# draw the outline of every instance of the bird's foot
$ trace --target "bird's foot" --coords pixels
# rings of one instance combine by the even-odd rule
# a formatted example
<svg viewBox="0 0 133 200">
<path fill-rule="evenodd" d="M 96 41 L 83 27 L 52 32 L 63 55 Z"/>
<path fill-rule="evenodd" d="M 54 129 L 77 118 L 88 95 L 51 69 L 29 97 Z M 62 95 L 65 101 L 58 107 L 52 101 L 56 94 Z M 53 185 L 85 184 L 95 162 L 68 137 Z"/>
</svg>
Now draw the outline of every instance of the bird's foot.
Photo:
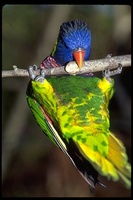
<svg viewBox="0 0 133 200">
<path fill-rule="evenodd" d="M 108 55 L 104 58 L 111 58 L 112 56 L 112 54 L 106 54 Z"/>
<path fill-rule="evenodd" d="M 44 69 L 41 69 L 40 71 L 40 75 L 36 75 L 35 72 L 36 71 L 38 70 L 38 67 L 35 65 L 31 66 L 29 66 L 29 70 L 28 68 L 30 78 L 35 81 L 43 82 L 45 78 L 45 74 Z"/>
<path fill-rule="evenodd" d="M 110 80 L 110 77 L 121 73 L 122 71 L 122 65 L 120 62 L 118 65 L 118 68 L 114 70 L 107 69 L 102 72 L 103 73 L 103 77 L 106 77 L 106 79 Z"/>
</svg>

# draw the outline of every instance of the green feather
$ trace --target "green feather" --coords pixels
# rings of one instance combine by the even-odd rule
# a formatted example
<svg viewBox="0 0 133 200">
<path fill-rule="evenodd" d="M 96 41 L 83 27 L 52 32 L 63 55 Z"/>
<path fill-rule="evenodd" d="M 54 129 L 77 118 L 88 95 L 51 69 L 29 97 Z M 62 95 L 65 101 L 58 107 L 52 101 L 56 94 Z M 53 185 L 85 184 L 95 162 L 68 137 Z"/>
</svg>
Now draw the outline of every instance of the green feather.
<svg viewBox="0 0 133 200">
<path fill-rule="evenodd" d="M 83 157 L 88 160 L 98 173 L 106 177 L 115 181 L 121 179 L 127 188 L 130 188 L 131 184 L 130 177 L 131 179 L 131 167 L 129 163 L 124 145 L 111 133 L 109 129 L 110 125 L 108 108 L 109 102 L 114 92 L 113 85 L 114 87 L 114 82 L 112 78 L 110 82 L 105 78 L 101 79 L 95 77 L 71 76 L 65 76 L 61 77 L 52 77 L 47 80 L 45 78 L 43 82 L 37 82 L 31 81 L 32 89 L 29 94 L 28 92 L 27 98 L 28 102 L 35 117 L 38 123 L 49 138 L 58 146 L 69 156 L 67 151 L 67 147 L 71 145 L 72 140 L 75 146 Z M 48 126 L 47 119 L 51 125 Z"/>
</svg>

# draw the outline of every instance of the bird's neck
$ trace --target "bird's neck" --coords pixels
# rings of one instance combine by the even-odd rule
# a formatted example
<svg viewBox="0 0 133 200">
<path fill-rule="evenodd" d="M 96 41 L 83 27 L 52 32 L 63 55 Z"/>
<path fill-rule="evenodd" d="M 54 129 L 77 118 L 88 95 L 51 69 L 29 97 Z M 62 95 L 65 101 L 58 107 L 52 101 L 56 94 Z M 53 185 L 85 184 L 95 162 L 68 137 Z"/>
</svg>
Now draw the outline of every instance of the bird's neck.
<svg viewBox="0 0 133 200">
<path fill-rule="evenodd" d="M 53 57 L 49 56 L 45 58 L 40 65 L 40 68 L 43 69 L 54 68 L 60 66 L 55 60 Z"/>
</svg>

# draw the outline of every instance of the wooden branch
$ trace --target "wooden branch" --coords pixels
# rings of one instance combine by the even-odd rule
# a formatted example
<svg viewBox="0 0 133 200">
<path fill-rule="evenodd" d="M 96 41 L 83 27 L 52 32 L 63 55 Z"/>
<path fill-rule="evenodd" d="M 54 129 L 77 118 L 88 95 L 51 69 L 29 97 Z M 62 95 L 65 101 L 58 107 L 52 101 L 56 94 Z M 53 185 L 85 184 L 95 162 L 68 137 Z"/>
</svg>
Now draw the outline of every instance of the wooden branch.
<svg viewBox="0 0 133 200">
<path fill-rule="evenodd" d="M 122 67 L 130 67 L 131 65 L 131 55 L 125 55 L 121 56 L 114 56 L 116 57 L 107 56 L 106 58 L 102 59 L 86 61 L 83 62 L 83 66 L 80 71 L 77 65 L 74 61 L 69 63 L 65 66 L 48 69 L 45 69 L 45 75 L 47 76 L 56 75 L 73 74 L 81 74 L 85 73 L 94 72 L 103 71 L 108 68 L 108 69 L 112 69 L 117 68 L 119 63 L 122 64 Z M 29 76 L 28 70 L 20 69 L 16 67 L 18 66 L 13 66 L 14 70 L 10 70 L 2 71 L 2 77 L 14 77 L 18 76 L 25 77 Z M 36 73 L 37 76 L 39 74 L 39 70 L 37 70 Z"/>
</svg>

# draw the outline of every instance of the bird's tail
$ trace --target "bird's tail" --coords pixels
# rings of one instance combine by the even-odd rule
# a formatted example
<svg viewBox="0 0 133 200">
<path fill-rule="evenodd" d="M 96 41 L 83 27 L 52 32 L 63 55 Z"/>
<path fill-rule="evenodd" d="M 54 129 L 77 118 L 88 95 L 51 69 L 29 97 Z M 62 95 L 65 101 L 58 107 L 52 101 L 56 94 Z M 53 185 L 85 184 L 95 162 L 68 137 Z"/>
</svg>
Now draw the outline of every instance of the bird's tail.
<svg viewBox="0 0 133 200">
<path fill-rule="evenodd" d="M 128 157 L 126 151 L 126 150 L 123 144 L 119 139 L 114 136 L 114 134 L 110 133 L 108 140 L 109 142 L 109 151 L 107 157 L 107 159 L 111 162 L 112 162 L 116 169 L 120 179 L 122 181 L 126 188 L 130 188 L 131 186 L 131 166 L 129 162 L 128 161 Z"/>
<path fill-rule="evenodd" d="M 89 184 L 91 193 L 94 192 L 95 186 L 97 184 L 99 184 L 101 186 L 106 187 L 103 183 L 98 180 L 98 173 L 88 160 L 83 157 L 75 145 L 72 140 L 69 140 L 69 145 L 67 147 L 67 151 L 69 155 L 69 157 L 74 165 L 78 170 L 81 175 L 86 181 Z"/>
<path fill-rule="evenodd" d="M 89 161 L 89 162 L 99 174 L 106 177 L 110 180 L 117 181 L 121 180 L 125 186 L 126 188 L 130 189 L 131 187 L 131 166 L 129 162 L 128 163 L 128 158 L 125 147 L 124 147 L 123 143 L 110 132 L 108 138 L 108 151 L 106 155 L 105 156 L 103 155 L 99 152 L 92 149 L 88 146 L 86 144 L 80 143 L 77 142 L 76 144 L 81 154 L 85 159 Z M 93 172 L 94 182 L 94 186 L 96 181 L 97 182 L 97 176 L 96 172 L 93 169 L 92 170 L 89 165 L 88 169 L 91 169 L 91 173 L 92 172 Z M 84 167 L 83 165 L 82 163 L 82 167 Z"/>
</svg>

